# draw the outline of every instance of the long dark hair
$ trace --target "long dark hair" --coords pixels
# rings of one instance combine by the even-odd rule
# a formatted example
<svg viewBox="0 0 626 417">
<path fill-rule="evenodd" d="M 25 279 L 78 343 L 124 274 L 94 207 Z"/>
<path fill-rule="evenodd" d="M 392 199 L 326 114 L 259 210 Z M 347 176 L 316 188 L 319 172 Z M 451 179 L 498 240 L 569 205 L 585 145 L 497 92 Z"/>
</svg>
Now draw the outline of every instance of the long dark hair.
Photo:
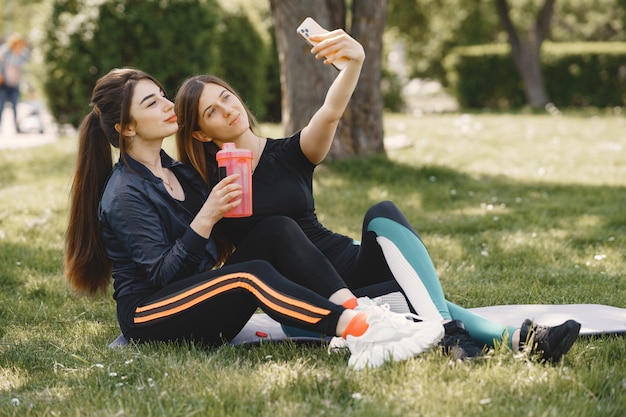
<svg viewBox="0 0 626 417">
<path fill-rule="evenodd" d="M 177 157 L 181 162 L 191 165 L 199 174 L 211 190 L 215 185 L 214 181 L 217 171 L 217 162 L 215 156 L 220 149 L 214 142 L 202 142 L 193 138 L 193 132 L 199 130 L 199 100 L 206 84 L 212 83 L 223 87 L 236 97 L 242 103 L 247 114 L 250 125 L 250 129 L 254 131 L 258 125 L 256 119 L 239 95 L 227 82 L 215 76 L 209 75 L 196 75 L 185 80 L 177 92 L 174 109 L 177 116 L 179 127 L 176 136 Z M 223 230 L 220 221 L 214 229 L 213 237 L 216 243 L 218 251 L 218 264 L 223 264 L 235 247 Z"/>
<path fill-rule="evenodd" d="M 220 149 L 214 142 L 201 142 L 193 137 L 193 132 L 199 130 L 199 101 L 205 85 L 211 83 L 221 86 L 235 96 L 243 105 L 249 120 L 251 130 L 255 131 L 258 126 L 256 119 L 239 95 L 227 82 L 215 76 L 209 75 L 196 75 L 184 81 L 177 93 L 175 101 L 175 112 L 177 116 L 179 126 L 176 136 L 177 157 L 182 162 L 191 165 L 211 188 L 216 184 L 211 184 L 211 179 L 215 177 L 217 166 L 215 155 Z"/>
<path fill-rule="evenodd" d="M 65 237 L 65 276 L 69 283 L 78 291 L 93 295 L 99 292 L 106 292 L 111 278 L 111 263 L 106 254 L 98 214 L 98 206 L 108 178 L 112 171 L 113 162 L 111 146 L 119 149 L 121 160 L 126 161 L 125 140 L 121 132 L 123 127 L 132 122 L 130 113 L 131 101 L 137 81 L 148 79 L 162 88 L 161 84 L 150 75 L 135 69 L 123 68 L 112 70 L 97 81 L 92 94 L 91 103 L 93 110 L 84 118 L 79 129 L 77 162 L 70 193 L 70 205 L 68 226 Z M 117 123 L 120 131 L 115 128 Z"/>
</svg>

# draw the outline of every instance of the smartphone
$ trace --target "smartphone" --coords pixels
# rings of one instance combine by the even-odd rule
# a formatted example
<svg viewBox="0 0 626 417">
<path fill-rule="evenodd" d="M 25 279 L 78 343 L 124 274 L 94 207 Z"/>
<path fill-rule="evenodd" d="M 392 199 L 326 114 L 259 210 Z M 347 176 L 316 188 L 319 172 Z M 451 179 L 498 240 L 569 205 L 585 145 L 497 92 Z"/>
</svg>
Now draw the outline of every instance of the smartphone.
<svg viewBox="0 0 626 417">
<path fill-rule="evenodd" d="M 306 41 L 311 45 L 314 46 L 318 43 L 310 40 L 309 37 L 313 35 L 319 35 L 324 34 L 330 32 L 321 26 L 313 19 L 311 17 L 307 17 L 300 25 L 297 29 L 297 33 Z M 337 70 L 341 70 L 345 68 L 349 61 L 349 58 L 341 58 L 332 64 Z"/>
</svg>

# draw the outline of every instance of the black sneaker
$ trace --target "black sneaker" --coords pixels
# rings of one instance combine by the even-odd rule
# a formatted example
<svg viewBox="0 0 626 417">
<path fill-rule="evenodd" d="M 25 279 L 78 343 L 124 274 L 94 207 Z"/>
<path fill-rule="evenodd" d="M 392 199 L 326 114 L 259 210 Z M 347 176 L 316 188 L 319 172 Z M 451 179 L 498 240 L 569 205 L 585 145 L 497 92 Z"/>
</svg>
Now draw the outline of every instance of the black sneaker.
<svg viewBox="0 0 626 417">
<path fill-rule="evenodd" d="M 533 324 L 531 320 L 526 319 L 521 326 L 520 337 L 520 350 L 526 345 L 531 344 L 531 352 L 536 352 L 541 354 L 542 361 L 555 363 L 559 361 L 563 355 L 569 351 L 578 336 L 581 326 L 581 324 L 573 320 L 568 320 L 561 325 L 552 327 Z"/>
<path fill-rule="evenodd" d="M 474 341 L 466 330 L 463 322 L 459 320 L 454 320 L 444 324 L 445 335 L 440 343 L 444 348 L 444 351 L 452 356 L 455 360 L 469 360 L 476 357 L 482 356 L 482 347 Z"/>
</svg>

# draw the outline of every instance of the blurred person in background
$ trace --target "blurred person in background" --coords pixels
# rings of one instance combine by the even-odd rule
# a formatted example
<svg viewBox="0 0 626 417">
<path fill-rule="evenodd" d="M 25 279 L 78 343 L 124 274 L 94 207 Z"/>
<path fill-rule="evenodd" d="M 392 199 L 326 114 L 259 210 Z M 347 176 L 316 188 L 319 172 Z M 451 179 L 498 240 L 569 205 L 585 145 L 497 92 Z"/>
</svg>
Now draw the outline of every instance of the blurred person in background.
<svg viewBox="0 0 626 417">
<path fill-rule="evenodd" d="M 27 42 L 25 38 L 17 33 L 8 38 L 6 42 L 0 46 L 0 123 L 6 101 L 11 103 L 13 111 L 14 124 L 17 132 L 21 133 L 17 117 L 17 106 L 19 101 L 20 89 L 23 68 L 30 56 L 30 50 Z"/>
</svg>

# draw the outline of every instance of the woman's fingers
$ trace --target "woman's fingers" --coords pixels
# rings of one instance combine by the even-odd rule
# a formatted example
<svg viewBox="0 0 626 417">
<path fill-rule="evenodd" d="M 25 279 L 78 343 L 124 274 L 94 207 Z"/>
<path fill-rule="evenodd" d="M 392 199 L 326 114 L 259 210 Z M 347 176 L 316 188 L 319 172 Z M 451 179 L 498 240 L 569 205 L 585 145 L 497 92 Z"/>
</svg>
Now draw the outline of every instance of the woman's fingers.
<svg viewBox="0 0 626 417">
<path fill-rule="evenodd" d="M 335 30 L 324 35 L 312 36 L 311 39 L 319 43 L 310 50 L 315 55 L 316 59 L 326 58 L 329 64 L 341 58 L 347 58 L 353 60 L 362 60 L 364 56 L 364 52 L 362 46 L 354 39 L 342 30 Z"/>
<path fill-rule="evenodd" d="M 221 218 L 227 212 L 241 203 L 242 187 L 237 181 L 240 176 L 236 174 L 224 178 L 213 188 L 203 208 L 207 210 L 207 214 L 217 215 Z"/>
</svg>

